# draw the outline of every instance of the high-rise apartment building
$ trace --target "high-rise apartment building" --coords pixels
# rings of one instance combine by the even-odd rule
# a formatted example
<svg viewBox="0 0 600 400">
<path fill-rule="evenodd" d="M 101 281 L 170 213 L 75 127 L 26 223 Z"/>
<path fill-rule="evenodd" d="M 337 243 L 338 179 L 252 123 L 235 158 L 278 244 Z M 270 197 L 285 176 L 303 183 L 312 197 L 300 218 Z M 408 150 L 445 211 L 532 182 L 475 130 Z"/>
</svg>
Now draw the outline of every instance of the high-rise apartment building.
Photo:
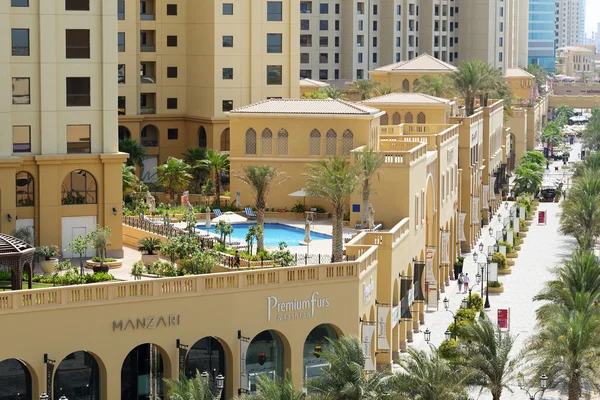
<svg viewBox="0 0 600 400">
<path fill-rule="evenodd" d="M 0 232 L 9 233 L 16 228 L 29 228 L 37 245 L 56 245 L 63 250 L 75 236 L 87 233 L 98 225 L 113 227 L 109 252 L 121 255 L 121 165 L 127 156 L 118 152 L 117 133 L 117 52 L 115 38 L 117 30 L 117 4 L 111 0 L 8 0 L 0 2 L 0 49 L 0 72 L 3 97 L 0 106 Z M 64 257 L 71 257 L 70 251 L 64 251 Z"/>
<path fill-rule="evenodd" d="M 585 35 L 585 0 L 555 0 L 555 48 L 559 48 L 567 46 L 576 46 L 584 43 Z"/>
<path fill-rule="evenodd" d="M 528 37 L 529 43 L 528 64 L 537 64 L 544 68 L 548 73 L 554 73 L 555 69 L 556 55 L 555 57 L 556 50 L 554 45 L 555 33 L 555 18 L 555 0 L 529 0 L 529 30 Z"/>
<path fill-rule="evenodd" d="M 270 98 L 299 97 L 299 17 L 300 11 L 294 1 L 240 0 L 182 1 L 154 0 L 129 1 L 115 0 L 118 4 L 119 84 L 119 137 L 137 139 L 148 148 L 144 180 L 152 181 L 153 167 L 170 156 L 181 157 L 181 153 L 191 146 L 207 147 L 225 151 L 229 150 L 229 123 L 224 113 L 241 106 Z"/>
</svg>

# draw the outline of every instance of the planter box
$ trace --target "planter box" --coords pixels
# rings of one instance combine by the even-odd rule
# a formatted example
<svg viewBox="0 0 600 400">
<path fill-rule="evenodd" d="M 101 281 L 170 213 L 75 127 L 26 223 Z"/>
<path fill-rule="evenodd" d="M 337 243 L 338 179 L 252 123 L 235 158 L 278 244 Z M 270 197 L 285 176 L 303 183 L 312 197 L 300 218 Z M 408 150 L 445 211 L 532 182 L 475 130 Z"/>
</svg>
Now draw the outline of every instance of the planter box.
<svg viewBox="0 0 600 400">
<path fill-rule="evenodd" d="M 526 219 L 525 222 L 526 226 L 528 227 L 531 226 L 533 221 L 531 217 L 530 219 Z M 529 228 L 525 228 L 527 229 Z"/>
<path fill-rule="evenodd" d="M 97 267 L 95 266 L 92 268 L 94 273 L 107 273 L 109 272 L 109 268 L 106 264 L 102 267 L 98 266 Z"/>
<path fill-rule="evenodd" d="M 521 231 L 521 232 L 518 233 L 518 237 L 521 238 L 526 238 L 527 236 L 527 234 Z"/>
<path fill-rule="evenodd" d="M 509 268 L 505 269 L 498 269 L 498 274 L 501 275 L 505 275 L 512 274 L 512 270 Z"/>
<path fill-rule="evenodd" d="M 104 266 L 110 268 L 108 269 L 113 269 L 120 268 L 122 265 L 122 261 L 117 261 L 113 262 L 104 262 L 103 264 Z M 86 260 L 86 268 L 91 269 L 95 267 L 100 267 L 101 263 L 99 262 L 94 262 L 90 260 Z"/>
<path fill-rule="evenodd" d="M 159 255 L 157 254 L 150 255 L 144 254 L 141 255 L 141 260 L 144 265 L 145 266 L 149 265 L 153 265 L 156 261 L 159 261 Z"/>
<path fill-rule="evenodd" d="M 514 260 L 510 260 L 509 258 L 508 262 L 508 266 L 510 267 L 515 265 L 515 261 Z"/>
<path fill-rule="evenodd" d="M 316 216 L 317 214 L 317 219 L 326 219 L 330 218 L 330 213 L 317 213 Z"/>
<path fill-rule="evenodd" d="M 343 221 L 343 226 L 345 227 L 349 227 L 350 225 L 350 221 Z"/>
<path fill-rule="evenodd" d="M 509 253 L 508 255 L 507 253 L 507 258 L 511 259 L 511 258 L 513 259 L 518 258 L 518 253 Z"/>
<path fill-rule="evenodd" d="M 521 251 L 521 245 L 519 245 L 517 246 L 512 247 L 517 251 Z"/>
<path fill-rule="evenodd" d="M 252 268 L 269 267 L 273 267 L 274 265 L 274 261 L 272 260 L 266 260 L 260 261 L 262 260 L 254 261 L 249 261 L 242 259 L 240 261 L 240 267 L 244 268 Z"/>
<path fill-rule="evenodd" d="M 502 293 L 504 292 L 504 288 L 503 286 L 501 287 L 491 287 L 487 288 L 487 291 L 490 293 Z"/>
<path fill-rule="evenodd" d="M 44 274 L 44 276 L 48 276 L 54 273 L 56 266 L 58 262 L 58 259 L 54 258 L 49 259 L 51 260 L 47 260 L 41 259 L 39 263 L 40 267 Z"/>
</svg>

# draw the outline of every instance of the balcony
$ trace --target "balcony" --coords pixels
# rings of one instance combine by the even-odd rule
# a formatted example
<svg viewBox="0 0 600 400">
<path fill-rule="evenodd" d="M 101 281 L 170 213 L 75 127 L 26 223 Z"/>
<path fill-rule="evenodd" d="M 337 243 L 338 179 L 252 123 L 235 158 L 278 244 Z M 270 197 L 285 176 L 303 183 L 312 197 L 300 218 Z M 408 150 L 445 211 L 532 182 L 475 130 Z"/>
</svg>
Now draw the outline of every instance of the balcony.
<svg viewBox="0 0 600 400">
<path fill-rule="evenodd" d="M 140 33 L 140 52 L 156 52 L 156 31 L 152 30 L 141 30 Z"/>
<path fill-rule="evenodd" d="M 142 93 L 140 96 L 140 114 L 156 114 L 156 93 Z"/>
<path fill-rule="evenodd" d="M 155 1 L 153 0 L 144 0 L 140 1 L 140 20 L 145 21 L 151 21 L 155 20 Z"/>
<path fill-rule="evenodd" d="M 156 62 L 142 62 L 140 65 L 140 84 L 156 84 Z"/>
<path fill-rule="evenodd" d="M 385 149 L 399 146 L 389 143 L 398 141 L 407 142 L 427 143 L 427 151 L 434 151 L 439 150 L 441 145 L 447 141 L 459 135 L 459 126 L 451 124 L 398 124 L 400 125 L 380 126 L 379 130 L 380 149 L 385 150 Z"/>
</svg>

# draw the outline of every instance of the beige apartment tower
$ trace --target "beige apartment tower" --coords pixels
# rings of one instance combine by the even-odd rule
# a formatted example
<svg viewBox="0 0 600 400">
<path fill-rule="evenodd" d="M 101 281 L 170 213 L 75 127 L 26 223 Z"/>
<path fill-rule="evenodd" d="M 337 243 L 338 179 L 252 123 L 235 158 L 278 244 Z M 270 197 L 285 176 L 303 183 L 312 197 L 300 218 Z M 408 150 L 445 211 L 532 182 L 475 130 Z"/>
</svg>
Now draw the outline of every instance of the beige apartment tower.
<svg viewBox="0 0 600 400">
<path fill-rule="evenodd" d="M 560 48 L 568 46 L 576 46 L 584 44 L 585 34 L 585 0 L 556 0 L 555 27 L 555 48 Z"/>
</svg>

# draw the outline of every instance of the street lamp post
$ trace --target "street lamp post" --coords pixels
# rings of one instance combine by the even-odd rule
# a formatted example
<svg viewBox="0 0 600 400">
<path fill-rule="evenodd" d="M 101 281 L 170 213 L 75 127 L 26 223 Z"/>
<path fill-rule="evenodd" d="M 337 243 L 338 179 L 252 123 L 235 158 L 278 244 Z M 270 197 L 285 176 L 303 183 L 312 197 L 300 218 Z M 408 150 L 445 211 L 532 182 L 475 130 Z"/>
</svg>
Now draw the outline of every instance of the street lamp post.
<svg viewBox="0 0 600 400">
<path fill-rule="evenodd" d="M 526 392 L 529 397 L 530 400 L 535 400 L 535 396 L 539 393 L 541 394 L 540 399 L 541 399 L 547 387 L 548 378 L 546 374 L 545 373 L 541 375 L 540 380 L 540 387 L 537 391 L 532 394 L 530 393 L 529 388 L 526 388 L 524 382 L 520 379 L 518 383 L 520 389 Z"/>
<path fill-rule="evenodd" d="M 481 276 L 484 277 L 484 267 L 486 274 L 486 288 L 484 308 L 490 308 L 489 295 L 489 264 L 491 261 L 492 254 L 488 254 L 486 255 L 483 251 L 484 246 L 482 242 L 480 242 L 478 247 L 480 252 L 486 259 L 486 263 L 478 263 L 478 265 L 481 269 Z M 473 252 L 473 260 L 477 263 L 479 256 L 478 252 Z M 498 250 L 498 244 L 495 244 L 493 250 L 496 251 Z M 482 298 L 483 296 L 483 283 L 481 287 L 482 291 Z"/>
<path fill-rule="evenodd" d="M 456 339 L 457 315 L 451 310 L 449 308 L 449 302 L 448 298 L 444 298 L 443 303 L 444 303 L 444 307 L 446 311 L 451 313 L 453 317 L 454 323 L 453 327 L 453 331 L 451 333 L 448 329 L 445 333 L 445 337 L 447 341 L 451 339 L 457 340 Z M 461 308 L 465 308 L 463 307 L 466 306 L 466 303 L 463 299 L 463 301 L 461 304 Z"/>
<path fill-rule="evenodd" d="M 225 377 L 220 373 L 215 378 L 214 373 L 217 371 L 213 371 L 213 375 L 212 377 L 206 370 L 200 374 L 202 380 L 206 386 L 211 392 L 213 400 L 217 400 L 221 399 L 221 397 L 224 386 Z M 214 394 L 212 393 L 211 382 L 215 385 L 217 390 Z"/>
<path fill-rule="evenodd" d="M 469 286 L 468 292 L 469 292 L 467 300 L 467 307 L 469 308 L 471 307 L 472 291 L 475 287 L 481 284 L 481 280 L 482 276 L 480 273 L 477 273 L 476 278 L 476 283 L 475 285 Z M 481 286 L 482 291 L 483 290 L 483 286 Z"/>
<path fill-rule="evenodd" d="M 40 395 L 39 399 L 42 400 L 48 400 L 49 398 L 49 396 L 44 392 Z"/>
</svg>

